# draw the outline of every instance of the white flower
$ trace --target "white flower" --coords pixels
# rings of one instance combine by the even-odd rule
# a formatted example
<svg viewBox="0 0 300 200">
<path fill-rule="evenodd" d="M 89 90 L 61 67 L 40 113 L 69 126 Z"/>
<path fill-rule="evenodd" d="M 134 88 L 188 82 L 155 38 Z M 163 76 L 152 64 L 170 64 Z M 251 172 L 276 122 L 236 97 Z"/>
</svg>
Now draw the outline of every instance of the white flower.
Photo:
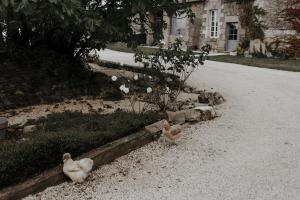
<svg viewBox="0 0 300 200">
<path fill-rule="evenodd" d="M 172 92 L 171 91 L 169 87 L 166 87 L 166 92 L 168 93 Z"/>
<path fill-rule="evenodd" d="M 150 87 L 147 88 L 147 93 L 151 93 L 152 92 L 152 88 Z"/>
<path fill-rule="evenodd" d="M 134 80 L 138 80 L 138 75 L 134 75 Z"/>
<path fill-rule="evenodd" d="M 160 44 L 165 45 L 166 44 L 164 40 L 160 40 Z"/>
<path fill-rule="evenodd" d="M 126 88 L 124 84 L 120 86 L 120 90 L 123 91 L 124 91 L 125 87 Z"/>
<path fill-rule="evenodd" d="M 149 76 L 149 79 L 152 79 L 152 76 Z"/>
<path fill-rule="evenodd" d="M 127 88 L 125 87 L 123 91 L 126 95 L 127 94 L 129 93 L 129 88 Z"/>
<path fill-rule="evenodd" d="M 172 82 L 173 81 L 169 76 L 166 81 L 168 82 Z"/>
<path fill-rule="evenodd" d="M 129 88 L 126 88 L 126 86 L 124 84 L 120 86 L 120 90 L 126 94 L 130 93 L 129 92 Z"/>
<path fill-rule="evenodd" d="M 112 81 L 116 81 L 117 79 L 117 77 L 115 76 L 113 76 L 111 77 Z"/>
</svg>

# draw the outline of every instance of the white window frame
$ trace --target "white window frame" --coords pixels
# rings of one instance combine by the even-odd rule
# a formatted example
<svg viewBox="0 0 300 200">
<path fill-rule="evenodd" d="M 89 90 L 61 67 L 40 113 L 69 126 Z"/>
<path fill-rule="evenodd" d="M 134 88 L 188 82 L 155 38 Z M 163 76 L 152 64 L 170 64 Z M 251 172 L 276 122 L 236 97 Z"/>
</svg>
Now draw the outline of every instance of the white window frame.
<svg viewBox="0 0 300 200">
<path fill-rule="evenodd" d="M 212 10 L 210 10 L 210 17 L 209 24 L 210 22 L 209 29 L 209 34 L 210 38 L 218 38 L 219 36 L 219 23 L 218 14 L 218 10 L 214 9 Z"/>
</svg>

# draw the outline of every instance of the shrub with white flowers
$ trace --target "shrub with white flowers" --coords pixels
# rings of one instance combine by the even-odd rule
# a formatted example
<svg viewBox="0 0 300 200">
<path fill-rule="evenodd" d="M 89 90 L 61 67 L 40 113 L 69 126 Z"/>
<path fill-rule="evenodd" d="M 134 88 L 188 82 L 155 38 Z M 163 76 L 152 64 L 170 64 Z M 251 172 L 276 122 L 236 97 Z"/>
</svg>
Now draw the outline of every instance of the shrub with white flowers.
<svg viewBox="0 0 300 200">
<path fill-rule="evenodd" d="M 115 76 L 113 76 L 111 77 L 112 81 L 117 81 L 117 77 Z"/>
<path fill-rule="evenodd" d="M 136 107 L 136 103 L 139 103 L 138 110 L 138 112 L 143 112 L 148 110 L 149 104 L 147 101 L 148 97 L 146 96 L 148 95 L 152 92 L 152 88 L 150 86 L 151 85 L 149 77 L 145 75 L 135 74 L 133 74 L 133 80 L 129 80 L 123 77 L 119 78 L 116 76 L 112 76 L 111 79 L 114 82 L 116 82 L 116 84 L 120 84 L 119 88 L 121 92 L 122 92 L 124 96 L 128 97 L 129 103 L 130 101 L 131 107 L 133 112 L 137 112 Z M 144 84 L 148 83 L 149 86 L 144 89 L 143 90 Z M 143 96 L 142 93 L 146 93 Z M 141 102 L 143 102 L 143 105 L 141 105 Z"/>
<path fill-rule="evenodd" d="M 152 92 L 152 88 L 150 86 L 149 88 L 148 86 L 147 91 L 148 94 Z"/>
<path fill-rule="evenodd" d="M 143 64 L 145 68 L 149 69 L 150 74 L 145 75 L 133 74 L 133 81 L 125 80 L 114 76 L 111 77 L 112 81 L 116 81 L 121 82 L 120 89 L 125 96 L 127 96 L 130 102 L 133 112 L 136 112 L 135 107 L 136 103 L 139 103 L 139 112 L 146 111 L 144 106 L 141 110 L 140 106 L 141 102 L 149 104 L 153 104 L 159 107 L 163 111 L 167 110 L 169 104 L 176 102 L 178 96 L 183 88 L 186 81 L 190 76 L 203 62 L 210 51 L 210 47 L 206 46 L 202 48 L 202 53 L 194 54 L 191 49 L 186 50 L 182 50 L 182 45 L 180 40 L 175 40 L 177 41 L 167 49 L 163 49 L 162 45 L 154 56 L 145 55 L 142 51 L 135 54 L 135 61 Z"/>
<path fill-rule="evenodd" d="M 177 39 L 175 43 L 171 44 L 166 50 L 161 45 L 158 51 L 153 55 L 149 55 L 145 54 L 141 51 L 138 51 L 135 55 L 135 61 L 143 64 L 145 68 L 151 69 L 153 75 L 149 76 L 149 85 L 151 82 L 151 90 L 147 88 L 147 93 L 152 95 L 148 95 L 149 101 L 159 106 L 161 110 L 165 110 L 168 108 L 168 104 L 176 101 L 178 96 L 182 90 L 187 80 L 193 72 L 203 65 L 205 60 L 211 49 L 210 45 L 206 45 L 201 48 L 201 53 L 196 54 L 189 48 L 183 51 L 181 39 Z"/>
<path fill-rule="evenodd" d="M 129 87 L 128 89 L 125 85 L 122 85 L 121 84 L 120 89 L 123 93 L 128 94 L 129 92 Z"/>
<path fill-rule="evenodd" d="M 169 87 L 166 87 L 166 93 L 169 93 L 167 94 L 171 93 L 171 91 Z"/>
</svg>

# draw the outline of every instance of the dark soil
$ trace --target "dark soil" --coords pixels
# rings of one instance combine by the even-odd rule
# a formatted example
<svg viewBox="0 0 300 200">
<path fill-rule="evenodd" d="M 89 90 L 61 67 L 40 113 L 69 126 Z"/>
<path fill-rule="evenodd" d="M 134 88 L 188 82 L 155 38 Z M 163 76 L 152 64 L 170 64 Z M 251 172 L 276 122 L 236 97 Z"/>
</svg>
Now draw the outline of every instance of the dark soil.
<svg viewBox="0 0 300 200">
<path fill-rule="evenodd" d="M 106 99 L 119 100 L 122 98 L 119 88 L 109 81 L 110 77 L 97 73 L 96 75 L 87 69 L 82 61 L 71 59 L 66 56 L 58 54 L 54 52 L 43 50 L 40 51 L 28 52 L 17 57 L 11 58 L 3 54 L 0 54 L 0 111 L 39 104 L 58 102 L 68 99 L 84 96 L 99 96 L 104 95 Z"/>
</svg>

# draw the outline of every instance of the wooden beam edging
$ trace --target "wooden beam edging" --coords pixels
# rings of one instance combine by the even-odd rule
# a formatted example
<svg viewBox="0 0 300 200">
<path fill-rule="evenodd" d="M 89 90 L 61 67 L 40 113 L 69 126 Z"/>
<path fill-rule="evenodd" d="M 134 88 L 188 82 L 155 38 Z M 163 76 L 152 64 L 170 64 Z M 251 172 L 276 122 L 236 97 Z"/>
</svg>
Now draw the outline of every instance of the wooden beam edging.
<svg viewBox="0 0 300 200">
<path fill-rule="evenodd" d="M 161 121 L 160 121 L 145 127 L 142 131 L 140 131 L 112 142 L 90 151 L 74 159 L 89 158 L 94 160 L 94 170 L 105 164 L 110 163 L 116 159 L 133 151 L 149 143 L 159 139 L 160 135 L 160 127 Z M 63 182 L 68 180 L 66 176 L 62 173 L 62 164 L 54 168 L 47 170 L 40 174 L 21 183 L 0 190 L 0 200 L 15 200 L 20 199 L 27 196 L 31 194 L 37 193 L 42 191 L 49 187 L 57 185 Z"/>
</svg>

